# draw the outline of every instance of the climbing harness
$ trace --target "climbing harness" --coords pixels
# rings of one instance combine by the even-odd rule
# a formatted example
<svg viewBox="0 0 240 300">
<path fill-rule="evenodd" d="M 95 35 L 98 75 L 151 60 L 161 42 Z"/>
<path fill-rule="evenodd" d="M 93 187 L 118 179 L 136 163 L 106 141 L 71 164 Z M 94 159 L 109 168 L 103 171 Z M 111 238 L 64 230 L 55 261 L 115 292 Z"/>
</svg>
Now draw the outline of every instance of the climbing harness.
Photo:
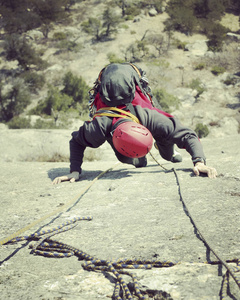
<svg viewBox="0 0 240 300">
<path fill-rule="evenodd" d="M 32 254 L 56 258 L 60 258 L 69 257 L 74 255 L 83 261 L 82 266 L 85 270 L 92 271 L 102 271 L 111 272 L 115 275 L 116 280 L 113 297 L 117 300 L 123 300 L 122 295 L 124 295 L 126 299 L 133 300 L 134 294 L 139 299 L 144 300 L 149 298 L 140 289 L 136 276 L 130 272 L 123 269 L 145 269 L 171 267 L 181 263 L 177 262 L 155 260 L 129 259 L 107 260 L 101 260 L 82 251 L 72 246 L 51 239 L 52 236 L 63 231 L 69 230 L 75 226 L 77 221 L 86 220 L 91 221 L 93 217 L 78 217 L 66 222 L 55 228 L 37 232 L 27 236 L 17 237 L 18 234 L 33 226 L 43 220 L 59 212 L 59 209 L 49 214 L 27 226 L 21 230 L 7 238 L 1 241 L 1 245 L 4 244 L 17 242 L 25 240 L 30 241 L 37 241 L 36 246 L 30 246 Z M 209 264 L 222 264 L 227 270 L 226 274 L 224 275 L 221 290 L 221 300 L 225 300 L 227 296 L 229 283 L 230 274 L 240 289 L 240 277 L 235 274 L 240 271 L 240 260 L 236 259 L 228 260 L 225 263 L 219 256 L 202 234 L 192 216 L 182 196 L 181 186 L 176 169 L 168 169 L 159 164 L 150 152 L 151 157 L 165 170 L 174 172 L 179 189 L 180 200 L 183 204 L 184 208 L 194 227 L 197 231 L 201 239 L 204 243 L 215 256 L 218 261 L 208 261 L 202 263 Z M 93 183 L 106 173 L 114 168 L 114 166 L 98 175 L 81 193 L 81 196 L 91 187 Z M 132 281 L 132 290 L 130 291 L 129 285 L 127 285 L 122 275 L 127 275 L 131 277 Z M 66 203 L 61 209 L 62 210 L 73 203 L 77 199 L 76 198 Z M 226 263 L 236 263 L 235 267 L 229 267 Z"/>
</svg>

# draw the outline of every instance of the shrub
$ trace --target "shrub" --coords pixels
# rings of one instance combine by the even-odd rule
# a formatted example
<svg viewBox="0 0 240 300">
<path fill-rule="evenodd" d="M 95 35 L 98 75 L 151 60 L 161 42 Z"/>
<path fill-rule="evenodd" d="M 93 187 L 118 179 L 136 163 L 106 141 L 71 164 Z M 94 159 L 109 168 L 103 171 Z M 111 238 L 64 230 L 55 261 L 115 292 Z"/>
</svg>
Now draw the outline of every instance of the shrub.
<svg viewBox="0 0 240 300">
<path fill-rule="evenodd" d="M 30 119 L 29 118 L 19 117 L 18 116 L 13 118 L 7 123 L 8 128 L 11 129 L 27 129 L 32 128 Z"/>
<path fill-rule="evenodd" d="M 211 70 L 212 73 L 217 76 L 218 75 L 222 74 L 226 71 L 224 67 L 220 66 L 213 66 Z"/>
<path fill-rule="evenodd" d="M 50 86 L 48 92 L 47 98 L 39 103 L 36 108 L 34 108 L 31 112 L 38 115 L 45 114 L 50 116 L 57 112 L 61 111 L 65 112 L 72 106 L 73 102 L 73 98 L 65 94 L 58 90 L 58 88 Z"/>
<path fill-rule="evenodd" d="M 110 52 L 110 53 L 107 54 L 107 57 L 110 63 L 123 63 L 126 62 L 122 59 L 117 57 L 115 53 Z"/>
<path fill-rule="evenodd" d="M 102 25 L 100 20 L 96 18 L 91 17 L 86 21 L 84 21 L 81 25 L 81 26 L 85 32 L 93 36 L 97 40 L 95 41 L 100 41 L 102 37 Z"/>
<path fill-rule="evenodd" d="M 205 68 L 205 64 L 204 63 L 200 63 L 196 65 L 194 69 L 197 70 L 203 70 Z"/>
<path fill-rule="evenodd" d="M 125 61 L 138 62 L 149 53 L 149 49 L 147 46 L 147 42 L 145 41 L 135 41 L 134 43 L 130 44 L 130 46 L 126 49 L 125 56 Z"/>
<path fill-rule="evenodd" d="M 119 17 L 118 17 L 112 9 L 108 8 L 103 12 L 102 19 L 102 21 L 96 18 L 91 17 L 86 21 L 84 21 L 81 25 L 84 31 L 87 33 L 92 35 L 96 41 L 100 41 L 105 37 L 109 37 L 111 34 L 116 32 L 116 28 L 120 21 Z"/>
<path fill-rule="evenodd" d="M 236 79 L 233 77 L 229 75 L 228 75 L 226 79 L 224 80 L 224 84 L 229 85 L 234 85 L 236 83 Z"/>
<path fill-rule="evenodd" d="M 28 86 L 30 91 L 35 93 L 38 91 L 36 90 L 42 89 L 45 83 L 45 78 L 43 74 L 39 74 L 35 72 L 33 72 L 29 70 L 22 73 L 21 76 L 24 80 L 25 82 Z"/>
<path fill-rule="evenodd" d="M 59 49 L 63 50 L 59 52 L 66 51 L 72 51 L 76 52 L 80 50 L 79 49 L 83 46 L 80 44 L 78 44 L 74 41 L 63 40 L 59 41 L 58 45 Z"/>
<path fill-rule="evenodd" d="M 0 104 L 1 102 L 0 111 L 0 121 L 4 121 L 7 122 L 11 120 L 12 118 L 20 115 L 30 103 L 30 96 L 29 92 L 25 87 L 21 79 L 14 82 L 14 83 L 10 90 L 4 94 L 3 95 L 2 89 L 3 85 L 0 81 Z"/>
<path fill-rule="evenodd" d="M 196 132 L 199 138 L 201 138 L 205 137 L 209 134 L 209 130 L 207 126 L 201 123 L 198 123 L 195 128 L 195 132 Z"/>
<path fill-rule="evenodd" d="M 81 104 L 82 103 L 88 103 L 88 92 L 90 88 L 86 83 L 84 79 L 80 76 L 81 77 L 76 76 L 70 71 L 65 74 L 65 75 L 63 79 L 64 88 L 63 88 L 62 92 L 70 97 L 74 100 L 70 107 L 77 108 L 77 103 Z"/>
<path fill-rule="evenodd" d="M 174 42 L 173 42 L 177 49 L 181 49 L 184 50 L 186 45 L 187 45 L 187 42 L 180 41 L 179 39 L 175 39 Z"/>
<path fill-rule="evenodd" d="M 53 39 L 55 40 L 59 40 L 57 41 L 62 40 L 63 40 L 67 38 L 67 37 L 66 33 L 62 32 L 55 32 L 53 35 Z"/>
<path fill-rule="evenodd" d="M 188 86 L 192 89 L 197 91 L 197 93 L 196 97 L 199 97 L 205 90 L 205 89 L 202 83 L 199 78 L 195 79 L 192 79 L 191 83 Z"/>
<path fill-rule="evenodd" d="M 32 127 L 32 128 L 37 129 L 57 129 L 58 127 L 57 128 L 56 123 L 55 121 L 51 119 L 52 120 L 47 120 L 37 119 L 35 123 Z"/>
<path fill-rule="evenodd" d="M 223 45 L 228 29 L 222 25 L 218 23 L 212 23 L 206 22 L 205 26 L 207 26 L 205 30 L 208 38 L 209 39 L 207 43 L 209 51 L 218 52 L 222 50 Z"/>
<path fill-rule="evenodd" d="M 15 34 L 11 35 L 9 35 L 5 40 L 4 48 L 5 52 L 6 58 L 8 61 L 17 60 L 19 65 L 25 70 L 29 70 L 32 65 L 38 66 L 36 67 L 41 68 L 44 66 L 44 62 L 29 43 L 28 42 L 26 38 Z"/>
<path fill-rule="evenodd" d="M 172 109 L 178 109 L 179 107 L 180 102 L 178 98 L 166 92 L 166 90 L 162 89 L 158 89 L 153 91 L 153 94 L 160 105 L 163 111 L 170 113 L 171 113 Z"/>
<path fill-rule="evenodd" d="M 189 7 L 185 6 L 181 3 L 174 3 L 174 1 L 169 1 L 167 8 L 167 11 L 170 17 L 171 18 L 168 19 L 164 22 L 165 26 L 165 30 L 166 29 L 170 27 L 173 29 L 180 31 L 186 34 L 192 34 L 195 29 L 197 25 L 197 19 L 194 15 L 193 10 Z"/>
<path fill-rule="evenodd" d="M 141 9 L 135 6 L 137 5 L 133 4 L 131 5 L 129 5 L 125 10 L 125 19 L 128 20 L 133 20 L 134 18 L 135 17 L 141 13 Z"/>
</svg>

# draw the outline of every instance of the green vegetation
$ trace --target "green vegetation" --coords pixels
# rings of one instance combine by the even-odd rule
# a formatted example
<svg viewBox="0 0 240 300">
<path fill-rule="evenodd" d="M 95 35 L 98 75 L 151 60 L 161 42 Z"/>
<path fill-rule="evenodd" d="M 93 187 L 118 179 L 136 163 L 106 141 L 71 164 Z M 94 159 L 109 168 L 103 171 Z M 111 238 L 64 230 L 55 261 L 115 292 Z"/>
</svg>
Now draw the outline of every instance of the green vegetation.
<svg viewBox="0 0 240 300">
<path fill-rule="evenodd" d="M 166 92 L 166 90 L 162 89 L 157 89 L 153 91 L 153 94 L 156 99 L 161 106 L 163 111 L 170 113 L 175 109 L 178 109 L 180 104 L 180 102 L 178 98 Z"/>
<path fill-rule="evenodd" d="M 177 30 L 186 34 L 186 35 L 190 35 L 196 32 L 202 33 L 206 34 L 209 40 L 208 44 L 209 50 L 214 51 L 221 51 L 223 43 L 227 30 L 225 27 L 218 23 L 218 22 L 224 14 L 228 8 L 232 8 L 235 7 L 236 12 L 240 12 L 240 3 L 235 0 L 211 0 L 207 1 L 195 0 L 170 0 L 167 5 L 167 9 L 166 10 L 170 17 L 165 21 L 165 31 L 170 31 Z"/>
<path fill-rule="evenodd" d="M 28 70 L 33 66 L 37 67 L 39 69 L 43 69 L 46 65 L 39 55 L 27 40 L 25 36 L 21 36 L 17 34 L 14 34 L 6 36 L 5 40 L 4 47 L 6 58 L 7 61 L 17 60 L 19 65 L 24 71 Z"/>
<path fill-rule="evenodd" d="M 206 90 L 203 85 L 199 78 L 196 79 L 192 79 L 192 80 L 188 86 L 189 87 L 192 89 L 197 91 L 196 99 L 198 97 Z"/>
<path fill-rule="evenodd" d="M 224 67 L 216 65 L 217 66 L 213 66 L 211 70 L 212 73 L 217 76 L 218 75 L 222 74 L 226 71 Z"/>
<path fill-rule="evenodd" d="M 90 89 L 83 79 L 73 74 L 69 71 L 64 75 L 63 79 L 63 83 L 64 87 L 61 91 L 56 87 L 49 85 L 48 94 L 45 100 L 40 101 L 38 105 L 33 109 L 31 111 L 32 114 L 41 115 L 47 115 L 53 117 L 56 123 L 61 115 L 61 113 L 73 111 L 78 111 L 78 114 L 84 114 L 88 109 L 87 105 L 88 101 L 88 90 Z"/>
<path fill-rule="evenodd" d="M 229 85 L 234 85 L 236 83 L 236 79 L 232 76 L 228 75 L 226 79 L 224 80 L 224 84 Z"/>
<path fill-rule="evenodd" d="M 80 103 L 84 109 L 87 107 L 88 99 L 88 92 L 90 88 L 86 83 L 84 79 L 75 75 L 71 72 L 70 71 L 65 74 L 65 75 L 63 79 L 64 89 L 63 87 L 62 93 L 67 95 L 73 99 L 73 101 L 70 106 L 76 109 L 77 108 Z"/>
<path fill-rule="evenodd" d="M 98 47 L 97 42 L 103 42 L 114 38 L 119 28 L 129 29 L 128 25 L 123 21 L 132 19 L 141 13 L 146 13 L 151 8 L 155 8 L 158 13 L 162 12 L 163 2 L 170 17 L 165 21 L 165 34 L 152 34 L 150 30 L 146 30 L 142 38 L 135 37 L 131 44 L 125 48 L 121 48 L 122 53 L 119 58 L 113 51 L 106 54 L 110 63 L 116 62 L 120 63 L 125 61 L 140 62 L 154 66 L 159 66 L 159 70 L 168 67 L 162 56 L 173 46 L 181 49 L 185 49 L 185 41 L 173 40 L 173 31 L 177 30 L 186 34 L 201 33 L 207 36 L 209 50 L 216 52 L 223 49 L 227 29 L 219 22 L 224 13 L 230 11 L 236 15 L 240 13 L 240 0 L 171 0 L 167 1 L 159 0 L 113 0 L 106 5 L 105 1 L 96 1 L 96 5 L 101 4 L 105 5 L 103 11 L 88 18 L 84 15 L 88 5 L 84 0 L 10 0 L 0 0 L 1 9 L 2 49 L 0 64 L 3 69 L 0 79 L 0 122 L 6 123 L 12 128 L 31 128 L 29 118 L 23 118 L 22 114 L 30 103 L 32 99 L 36 100 L 36 95 L 46 95 L 31 112 L 45 117 L 47 115 L 49 119 L 40 119 L 35 123 L 34 128 L 58 128 L 67 122 L 65 116 L 73 112 L 82 118 L 86 118 L 89 88 L 83 78 L 70 73 L 49 76 L 51 70 L 42 72 L 49 64 L 43 59 L 44 54 L 47 58 L 52 48 L 58 48 L 53 55 L 59 60 L 63 59 L 74 60 L 84 47 L 78 40 L 82 35 L 66 29 L 66 25 L 72 22 L 72 26 L 76 26 L 76 19 L 83 30 L 93 38 L 94 43 L 91 47 Z M 215 76 L 229 70 L 229 61 L 222 61 L 210 59 L 196 65 L 195 70 L 201 70 L 208 67 Z M 155 95 L 164 110 L 169 111 L 178 107 L 179 100 L 162 89 L 155 90 Z M 198 97 L 204 90 L 199 78 L 189 82 L 189 87 L 198 90 Z M 81 9 L 74 7 L 77 14 L 71 20 L 73 4 L 83 2 Z M 223 82 L 228 85 L 233 84 L 233 78 L 228 78 Z M 117 5 L 122 13 L 120 17 L 115 13 Z M 130 34 L 136 34 L 136 30 L 131 30 Z M 49 86 L 45 83 L 50 79 Z M 45 54 L 46 48 L 49 52 Z M 15 62 L 10 64 L 5 62 Z M 43 91 L 44 87 L 48 91 Z M 48 34 L 55 30 L 52 34 Z"/>
<path fill-rule="evenodd" d="M 103 13 L 102 18 L 101 20 L 93 17 L 91 17 L 86 21 L 84 21 L 81 25 L 84 31 L 89 34 L 93 36 L 93 38 L 97 41 L 101 41 L 104 39 L 111 37 L 111 35 L 117 32 L 115 28 L 119 25 L 120 21 L 119 17 L 115 14 L 114 10 L 110 8 L 107 8 Z"/>
<path fill-rule="evenodd" d="M 13 117 L 7 124 L 9 129 L 23 129 L 21 128 L 27 129 L 32 128 L 31 123 L 29 118 L 21 117 L 20 117 L 16 116 L 18 117 Z"/>
<path fill-rule="evenodd" d="M 43 25 L 47 26 L 53 22 L 58 22 L 63 20 L 68 17 L 67 9 L 68 9 L 77 1 L 69 0 L 26 0 L 21 1 L 17 0 L 1 0 L 1 15 L 2 25 L 5 32 L 10 34 L 17 33 L 22 34 L 22 33 L 32 29 L 37 28 Z"/>
<path fill-rule="evenodd" d="M 202 70 L 206 67 L 205 64 L 206 63 L 200 63 L 196 65 L 194 69 L 197 70 Z"/>
<path fill-rule="evenodd" d="M 111 52 L 107 54 L 107 57 L 109 61 L 109 63 L 123 63 L 125 62 L 124 59 L 118 58 L 115 53 L 113 53 Z"/>
<path fill-rule="evenodd" d="M 55 114 L 54 113 L 62 111 L 65 112 L 70 108 L 73 101 L 73 99 L 67 95 L 59 91 L 57 87 L 49 86 L 48 94 L 46 99 L 45 100 L 40 102 L 37 107 L 33 110 L 34 114 L 40 115 L 45 114 L 50 116 Z"/>
<path fill-rule="evenodd" d="M 38 73 L 31 70 L 29 70 L 24 72 L 19 76 L 24 79 L 24 81 L 27 85 L 30 91 L 30 92 L 37 93 L 37 91 L 42 89 L 45 83 L 45 78 L 43 74 Z"/>
<path fill-rule="evenodd" d="M 0 82 L 0 122 L 7 122 L 11 120 L 12 118 L 20 115 L 30 103 L 30 95 L 28 91 L 24 86 L 23 82 L 21 80 L 17 80 L 8 91 L 4 93 L 3 90 L 3 84 L 4 83 Z"/>
<path fill-rule="evenodd" d="M 198 123 L 195 128 L 195 132 L 196 132 L 199 138 L 201 138 L 205 137 L 209 134 L 209 130 L 207 126 L 201 123 Z"/>
<path fill-rule="evenodd" d="M 65 32 L 54 32 L 53 37 L 54 40 L 64 40 L 68 37 L 67 36 Z"/>
<path fill-rule="evenodd" d="M 129 46 L 126 50 L 125 55 L 125 61 L 137 62 L 141 61 L 144 57 L 147 57 L 149 53 L 149 49 L 145 40 L 140 40 L 142 41 L 136 41 Z"/>
</svg>

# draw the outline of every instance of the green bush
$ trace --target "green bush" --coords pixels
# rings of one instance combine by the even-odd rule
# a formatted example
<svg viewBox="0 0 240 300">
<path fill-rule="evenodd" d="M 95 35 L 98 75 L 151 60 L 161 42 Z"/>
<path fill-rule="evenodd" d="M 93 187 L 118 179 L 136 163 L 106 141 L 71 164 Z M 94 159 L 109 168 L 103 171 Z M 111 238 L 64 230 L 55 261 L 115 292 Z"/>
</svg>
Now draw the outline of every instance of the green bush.
<svg viewBox="0 0 240 300">
<path fill-rule="evenodd" d="M 173 43 L 176 47 L 177 49 L 181 49 L 184 50 L 186 45 L 187 45 L 187 42 L 180 41 L 179 39 L 175 39 Z"/>
<path fill-rule="evenodd" d="M 64 88 L 63 88 L 62 92 L 70 97 L 74 100 L 70 107 L 77 108 L 77 104 L 87 104 L 88 102 L 88 92 L 90 88 L 86 83 L 84 79 L 81 76 L 79 77 L 75 75 L 70 71 L 65 74 L 65 75 L 63 79 Z"/>
<path fill-rule="evenodd" d="M 18 116 L 13 118 L 7 123 L 8 128 L 11 129 L 27 129 L 32 128 L 30 119 L 29 118 L 19 117 Z"/>
<path fill-rule="evenodd" d="M 24 85 L 22 80 L 17 80 L 13 85 L 9 91 L 4 94 L 3 93 L 3 84 L 4 83 L 0 82 L 0 121 L 8 122 L 9 121 L 14 117 L 18 116 L 22 113 L 24 112 L 25 108 L 29 105 L 31 101 L 29 92 Z"/>
<path fill-rule="evenodd" d="M 141 13 L 141 9 L 137 7 L 135 7 L 137 6 L 133 4 L 129 6 L 128 6 L 125 11 L 125 19 L 128 20 L 133 20 L 134 18 L 135 17 Z"/>
<path fill-rule="evenodd" d="M 116 15 L 114 10 L 112 8 L 108 8 L 103 12 L 102 17 L 102 21 L 97 18 L 90 17 L 87 21 L 84 21 L 81 25 L 81 26 L 85 32 L 93 36 L 96 41 L 100 41 L 104 38 L 109 37 L 112 33 L 116 33 L 117 32 L 116 28 L 119 24 L 120 22 L 120 18 Z"/>
<path fill-rule="evenodd" d="M 65 94 L 60 91 L 55 87 L 49 86 L 48 94 L 46 99 L 40 102 L 31 112 L 34 114 L 40 115 L 45 114 L 50 116 L 57 112 L 61 111 L 66 112 L 73 104 L 73 98 Z"/>
<path fill-rule="evenodd" d="M 194 69 L 197 70 L 202 70 L 206 67 L 205 64 L 206 63 L 200 63 L 196 65 Z"/>
<path fill-rule="evenodd" d="M 56 40 L 60 41 L 61 40 L 65 40 L 67 37 L 66 33 L 62 32 L 55 32 L 53 35 L 53 39 Z"/>
<path fill-rule="evenodd" d="M 90 88 L 83 79 L 82 77 L 78 77 L 74 75 L 70 72 L 66 73 L 63 79 L 64 88 L 60 91 L 57 87 L 49 86 L 48 94 L 46 99 L 40 101 L 36 107 L 31 110 L 31 114 L 35 114 L 40 115 L 44 114 L 55 117 L 56 121 L 59 117 L 59 112 L 67 112 L 71 110 L 78 110 L 80 115 L 82 112 L 83 114 L 88 107 L 88 92 Z"/>
<path fill-rule="evenodd" d="M 47 120 L 37 119 L 35 123 L 32 127 L 35 129 L 57 129 L 58 127 L 56 126 L 56 122 L 53 120 Z"/>
<path fill-rule="evenodd" d="M 169 1 L 167 8 L 167 11 L 169 15 L 169 19 L 168 19 L 164 22 L 165 26 L 165 30 L 169 30 L 169 28 L 177 30 L 184 33 L 188 35 L 193 33 L 197 26 L 197 19 L 194 15 L 192 8 L 187 6 L 182 3 L 177 3 L 173 1 Z"/>
<path fill-rule="evenodd" d="M 221 24 L 207 21 L 205 24 L 206 28 L 205 29 L 206 34 L 208 38 L 208 43 L 207 41 L 208 49 L 209 51 L 218 52 L 222 50 L 223 44 L 226 37 L 226 32 L 227 34 L 228 29 L 222 25 Z"/>
<path fill-rule="evenodd" d="M 19 66 L 21 66 L 23 70 L 27 70 L 34 65 L 38 68 L 41 69 L 45 67 L 46 63 L 45 63 L 27 40 L 26 38 L 16 34 L 13 34 L 6 37 L 4 45 L 6 60 L 10 61 L 15 60 L 19 61 L 18 62 Z"/>
<path fill-rule="evenodd" d="M 78 52 L 79 50 L 82 46 L 82 45 L 75 42 L 75 41 L 62 40 L 60 41 L 59 41 L 58 45 L 57 45 L 60 50 L 65 51 L 71 51 Z"/>
<path fill-rule="evenodd" d="M 224 73 L 226 71 L 224 67 L 220 66 L 216 66 L 218 65 L 214 66 L 213 66 L 211 70 L 212 74 L 216 75 L 217 76 Z"/>
<path fill-rule="evenodd" d="M 81 26 L 83 30 L 84 31 L 89 34 L 93 36 L 96 40 L 96 41 L 100 41 L 102 37 L 102 25 L 100 20 L 96 18 L 91 17 L 86 21 L 82 22 Z"/>
<path fill-rule="evenodd" d="M 178 98 L 166 92 L 166 90 L 162 89 L 157 89 L 153 91 L 153 94 L 160 105 L 163 111 L 170 113 L 171 113 L 173 109 L 178 109 L 180 104 L 180 102 Z"/>
<path fill-rule="evenodd" d="M 199 138 L 201 138 L 205 137 L 209 134 L 209 130 L 207 126 L 201 123 L 198 123 L 195 128 L 195 132 L 196 132 Z"/>
<path fill-rule="evenodd" d="M 24 72 L 19 76 L 23 78 L 25 82 L 28 86 L 30 91 L 36 93 L 38 89 L 39 90 L 42 89 L 45 83 L 45 77 L 43 74 L 39 74 L 35 72 L 29 70 Z"/>
<path fill-rule="evenodd" d="M 206 89 L 204 87 L 202 83 L 199 78 L 195 79 L 192 79 L 191 83 L 187 86 L 190 87 L 192 89 L 197 91 L 197 93 L 196 97 L 200 96 Z"/>
<path fill-rule="evenodd" d="M 236 83 L 236 79 L 233 77 L 229 75 L 228 75 L 226 79 L 224 80 L 224 84 L 229 85 L 234 85 Z"/>
<path fill-rule="evenodd" d="M 122 59 L 117 57 L 115 53 L 110 52 L 110 53 L 107 54 L 107 57 L 110 63 L 123 63 L 126 62 Z"/>
</svg>

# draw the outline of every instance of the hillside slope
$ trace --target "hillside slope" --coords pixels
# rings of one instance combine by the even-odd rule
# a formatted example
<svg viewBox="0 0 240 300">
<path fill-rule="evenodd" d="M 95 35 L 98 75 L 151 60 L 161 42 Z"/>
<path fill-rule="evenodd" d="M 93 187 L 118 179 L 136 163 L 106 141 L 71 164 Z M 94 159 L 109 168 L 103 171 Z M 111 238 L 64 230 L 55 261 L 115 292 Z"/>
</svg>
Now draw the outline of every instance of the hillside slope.
<svg viewBox="0 0 240 300">
<path fill-rule="evenodd" d="M 148 53 L 143 53 L 138 65 L 146 71 L 152 89 L 164 89 L 169 93 L 179 98 L 181 104 L 178 109 L 174 108 L 172 113 L 178 117 L 186 125 L 195 129 L 196 123 L 202 123 L 208 126 L 211 136 L 219 136 L 231 133 L 236 134 L 239 130 L 239 101 L 240 81 L 239 76 L 235 75 L 239 70 L 239 41 L 230 38 L 221 53 L 214 53 L 207 51 L 206 36 L 198 34 L 190 36 L 175 32 L 171 38 L 171 47 L 166 51 L 168 42 L 163 23 L 169 16 L 164 12 L 155 16 L 149 16 L 148 11 L 144 11 L 134 20 L 124 21 L 119 27 L 116 35 L 105 41 L 96 43 L 91 36 L 85 33 L 80 25 L 90 17 L 100 18 L 103 11 L 107 6 L 108 2 L 91 1 L 84 1 L 74 7 L 71 13 L 72 23 L 65 25 L 55 25 L 54 29 L 50 32 L 48 41 L 43 39 L 41 33 L 35 30 L 28 33 L 34 40 L 35 47 L 43 53 L 43 58 L 49 63 L 49 67 L 43 72 L 47 82 L 61 88 L 63 75 L 68 71 L 72 71 L 75 75 L 82 76 L 89 86 L 92 86 L 100 70 L 109 63 L 108 54 L 114 54 L 117 58 L 124 59 L 129 55 L 129 47 L 140 40 L 148 41 L 150 37 L 161 35 L 163 39 L 163 50 L 161 56 L 150 42 L 147 43 Z M 60 51 L 56 42 L 53 38 L 55 32 L 65 32 L 68 40 L 77 42 L 78 51 Z M 226 14 L 221 21 L 230 28 L 234 33 L 240 29 L 237 16 Z M 40 100 L 45 99 L 48 90 L 46 85 L 39 95 L 33 96 L 32 103 L 28 109 L 32 108 Z M 215 66 L 222 66 L 226 68 L 226 72 L 219 76 L 212 75 L 211 69 Z M 16 68 L 16 62 L 7 63 L 2 61 L 1 66 L 7 66 L 12 69 Z M 176 47 L 179 42 L 185 45 L 185 51 Z M 203 70 L 195 70 L 199 64 L 204 64 Z M 197 87 L 193 87 L 193 80 L 198 82 Z M 199 98 L 197 88 L 202 89 Z M 120 14 L 120 9 L 116 9 L 116 13 Z M 230 83 L 226 84 L 230 79 Z"/>
</svg>

